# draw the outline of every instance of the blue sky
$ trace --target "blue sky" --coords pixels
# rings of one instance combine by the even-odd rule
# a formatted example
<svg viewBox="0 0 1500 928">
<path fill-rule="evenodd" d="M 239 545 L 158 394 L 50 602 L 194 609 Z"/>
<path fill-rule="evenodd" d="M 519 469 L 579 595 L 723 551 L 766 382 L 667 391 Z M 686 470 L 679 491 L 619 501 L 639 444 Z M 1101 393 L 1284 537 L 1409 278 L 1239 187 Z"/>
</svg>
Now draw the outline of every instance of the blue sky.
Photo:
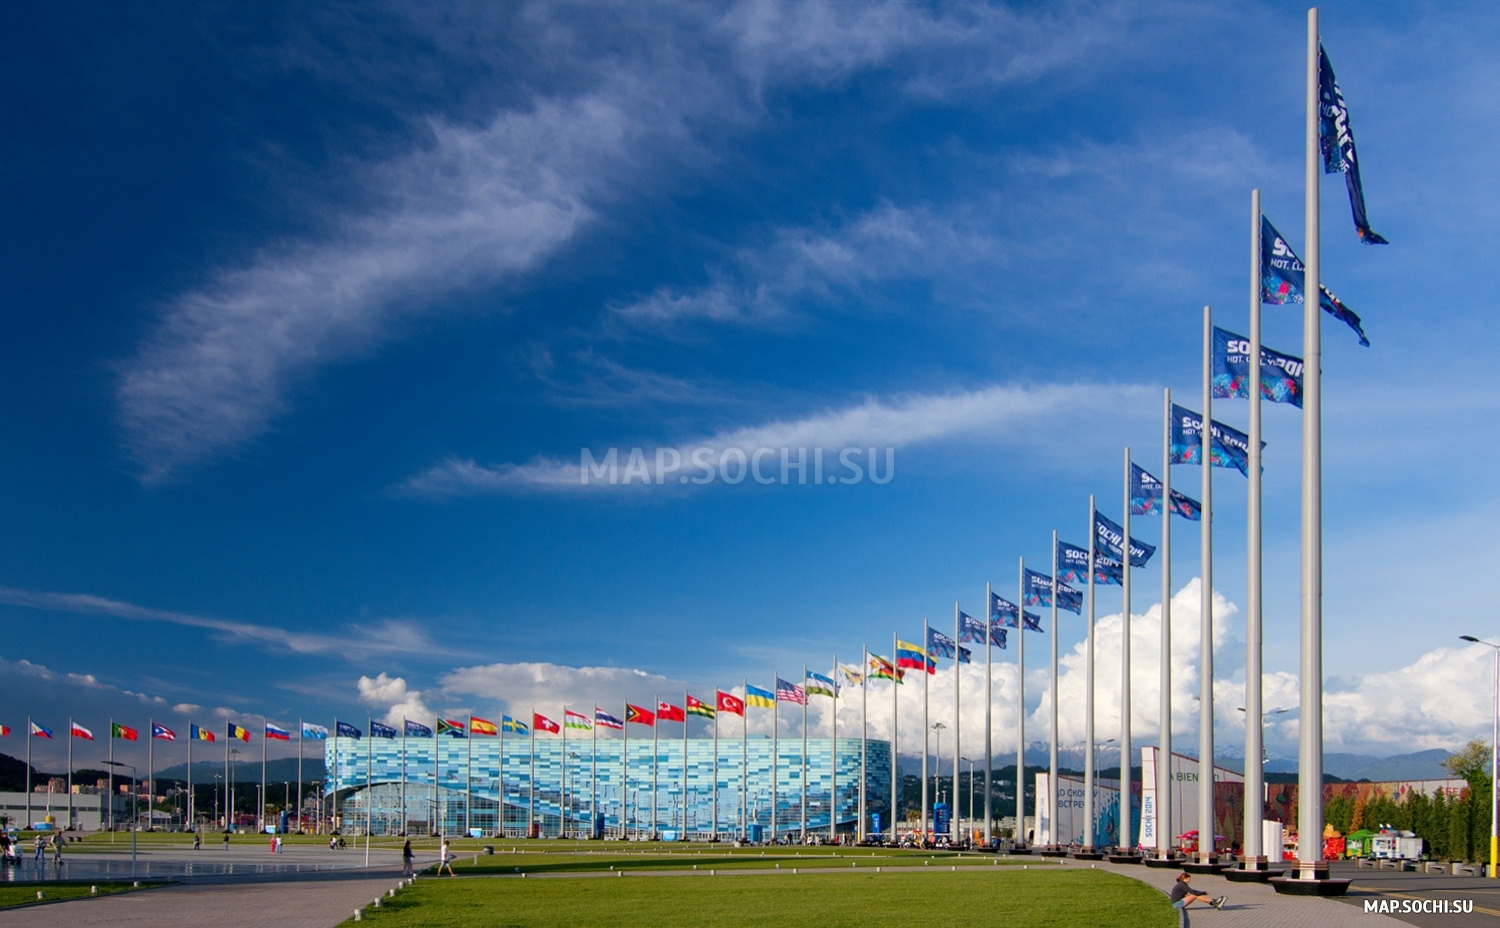
<svg viewBox="0 0 1500 928">
<path fill-rule="evenodd" d="M 1261 187 L 1267 214 L 1301 250 L 1304 7 L 1288 4 L 745 3 L 267 6 L 122 11 L 106 5 L 21 6 L 1 15 L 12 130 L 5 133 L 4 339 L 0 339 L 0 662 L 11 718 L 244 718 L 521 710 L 532 702 L 649 700 L 656 688 L 711 689 L 852 655 L 979 605 L 986 580 L 1012 590 L 1018 556 L 1045 562 L 1051 530 L 1083 542 L 1089 493 L 1118 515 L 1121 448 L 1160 471 L 1160 389 L 1198 408 L 1202 304 L 1230 329 L 1245 331 L 1249 190 Z M 1488 730 L 1489 656 L 1456 636 L 1500 632 L 1477 582 L 1494 558 L 1496 397 L 1488 382 L 1495 213 L 1499 12 L 1485 4 L 1328 4 L 1322 33 L 1352 112 L 1372 224 L 1392 245 L 1358 244 L 1340 177 L 1323 184 L 1324 281 L 1364 318 L 1370 350 L 1334 321 L 1325 326 L 1326 639 L 1331 748 L 1383 753 L 1456 744 Z M 881 486 L 576 486 L 580 449 L 728 447 L 896 447 L 897 477 Z M 1266 408 L 1267 704 L 1296 692 L 1298 412 Z M 1221 741 L 1238 741 L 1235 680 L 1243 681 L 1244 480 L 1216 474 L 1216 587 L 1223 596 Z M 1266 308 L 1266 344 L 1300 355 L 1300 307 Z M 1138 730 L 1150 740 L 1155 672 L 1136 646 Z M 1197 530 L 1177 523 L 1175 588 L 1198 576 Z M 1156 565 L 1137 572 L 1135 611 L 1148 624 L 1161 587 Z M 1245 403 L 1222 401 L 1214 417 L 1244 427 Z M 1273 753 L 1291 751 L 1296 721 L 1272 729 Z M 1197 497 L 1197 469 L 1177 467 L 1173 483 Z M 1118 636 L 1119 593 L 1098 600 Z M 1178 637 L 1188 682 L 1196 640 Z M 1042 690 L 1028 662 L 1028 712 Z"/>
</svg>

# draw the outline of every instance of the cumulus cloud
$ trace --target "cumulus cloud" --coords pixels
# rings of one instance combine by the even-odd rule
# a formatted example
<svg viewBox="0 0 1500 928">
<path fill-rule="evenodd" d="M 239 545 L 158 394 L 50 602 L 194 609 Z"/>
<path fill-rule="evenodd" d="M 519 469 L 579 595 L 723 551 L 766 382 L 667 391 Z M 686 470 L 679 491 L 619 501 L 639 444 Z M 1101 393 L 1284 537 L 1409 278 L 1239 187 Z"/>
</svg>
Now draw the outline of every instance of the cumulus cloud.
<svg viewBox="0 0 1500 928">
<path fill-rule="evenodd" d="M 445 674 L 440 680 L 445 692 L 454 697 L 476 697 L 480 706 L 497 706 L 503 711 L 524 718 L 534 707 L 545 714 L 566 705 L 590 715 L 595 705 L 617 715 L 626 700 L 649 706 L 656 693 L 666 697 L 683 692 L 687 685 L 683 681 L 637 669 L 598 666 L 572 667 L 543 662 L 516 663 L 498 663 L 457 668 Z"/>
<path fill-rule="evenodd" d="M 383 672 L 376 677 L 361 676 L 358 681 L 358 692 L 361 703 L 374 709 L 383 709 L 385 713 L 381 720 L 390 725 L 400 727 L 405 719 L 410 719 L 430 725 L 434 713 L 423 700 L 421 691 L 410 688 L 403 677 L 392 677 Z"/>
<path fill-rule="evenodd" d="M 761 449 L 773 449 L 773 454 L 762 457 L 762 477 L 780 474 L 779 449 L 786 448 L 793 459 L 798 448 L 833 450 L 902 447 L 960 436 L 1025 447 L 1048 446 L 1057 440 L 1054 429 L 1028 427 L 1049 421 L 1066 412 L 1075 428 L 1070 436 L 1090 434 L 1084 423 L 1091 419 L 1133 417 L 1144 420 L 1153 415 L 1154 391 L 1148 387 L 1080 384 L 1033 387 L 1001 386 L 942 394 L 911 394 L 888 400 L 870 398 L 856 405 L 817 413 L 807 417 L 727 430 L 693 441 L 662 445 L 648 445 L 640 452 L 640 473 L 632 476 L 630 448 L 617 455 L 620 482 L 594 478 L 584 482 L 580 463 L 543 457 L 524 464 L 483 465 L 471 460 L 447 460 L 408 479 L 401 489 L 415 495 L 440 496 L 527 491 L 578 492 L 595 488 L 688 484 L 693 452 L 705 448 L 716 465 L 731 451 L 748 460 Z M 833 472 L 836 460 L 829 455 L 828 470 Z"/>
</svg>

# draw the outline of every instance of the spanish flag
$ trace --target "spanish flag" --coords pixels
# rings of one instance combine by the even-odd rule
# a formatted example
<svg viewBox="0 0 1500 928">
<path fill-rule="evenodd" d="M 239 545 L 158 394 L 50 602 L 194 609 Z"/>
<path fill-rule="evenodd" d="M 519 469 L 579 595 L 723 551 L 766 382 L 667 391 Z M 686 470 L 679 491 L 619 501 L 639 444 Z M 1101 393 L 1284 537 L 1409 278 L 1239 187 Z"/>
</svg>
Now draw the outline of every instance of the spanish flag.
<svg viewBox="0 0 1500 928">
<path fill-rule="evenodd" d="M 472 735 L 479 736 L 498 736 L 498 730 L 496 724 L 493 722 L 471 716 L 470 719 L 470 731 Z"/>
</svg>

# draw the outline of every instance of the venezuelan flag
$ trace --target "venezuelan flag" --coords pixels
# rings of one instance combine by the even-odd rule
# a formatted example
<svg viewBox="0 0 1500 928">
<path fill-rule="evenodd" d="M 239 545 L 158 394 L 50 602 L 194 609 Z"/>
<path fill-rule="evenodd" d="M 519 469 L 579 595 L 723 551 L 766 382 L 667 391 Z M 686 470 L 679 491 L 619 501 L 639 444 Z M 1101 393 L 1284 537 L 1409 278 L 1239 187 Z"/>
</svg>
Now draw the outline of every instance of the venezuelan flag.
<svg viewBox="0 0 1500 928">
<path fill-rule="evenodd" d="M 936 662 L 930 658 L 922 646 L 905 641 L 897 640 L 897 667 L 913 669 L 925 669 L 929 673 L 935 673 Z"/>
</svg>

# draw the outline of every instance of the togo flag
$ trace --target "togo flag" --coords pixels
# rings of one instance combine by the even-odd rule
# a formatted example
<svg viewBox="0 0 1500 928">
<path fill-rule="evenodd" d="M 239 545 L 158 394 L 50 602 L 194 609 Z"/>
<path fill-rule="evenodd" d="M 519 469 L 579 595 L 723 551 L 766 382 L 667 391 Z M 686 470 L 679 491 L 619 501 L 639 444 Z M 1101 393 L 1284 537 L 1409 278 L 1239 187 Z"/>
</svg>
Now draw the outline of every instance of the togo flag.
<svg viewBox="0 0 1500 928">
<path fill-rule="evenodd" d="M 1250 344 L 1247 338 L 1214 326 L 1213 331 L 1212 360 L 1212 393 L 1215 398 L 1249 398 Z M 1261 345 L 1260 384 L 1262 397 L 1272 402 L 1288 403 L 1301 408 L 1303 363 L 1302 359 L 1280 353 Z"/>
</svg>

